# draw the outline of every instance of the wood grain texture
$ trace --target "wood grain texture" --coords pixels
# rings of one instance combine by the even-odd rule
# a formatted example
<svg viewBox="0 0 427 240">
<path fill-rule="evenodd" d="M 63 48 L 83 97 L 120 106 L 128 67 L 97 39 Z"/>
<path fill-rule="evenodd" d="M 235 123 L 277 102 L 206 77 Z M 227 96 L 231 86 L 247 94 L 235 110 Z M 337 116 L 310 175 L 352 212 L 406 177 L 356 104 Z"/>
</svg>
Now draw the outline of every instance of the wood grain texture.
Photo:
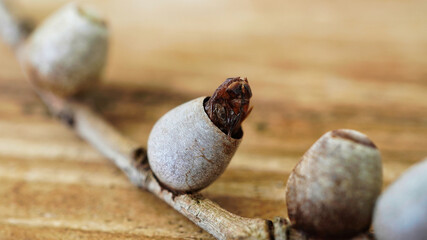
<svg viewBox="0 0 427 240">
<path fill-rule="evenodd" d="M 235 76 L 247 77 L 253 89 L 253 112 L 244 124 L 245 136 L 239 151 L 222 177 L 202 192 L 229 211 L 247 217 L 263 217 L 286 216 L 284 185 L 290 171 L 305 151 L 325 132 L 339 128 L 352 128 L 367 134 L 376 144 L 382 153 L 384 172 L 384 187 L 394 180 L 409 166 L 427 156 L 427 22 L 425 1 L 359 1 L 355 2 L 327 1 L 232 1 L 180 1 L 144 2 L 136 0 L 118 1 L 82 1 L 100 9 L 109 20 L 112 34 L 111 53 L 103 84 L 84 100 L 95 108 L 125 134 L 145 145 L 150 130 L 156 120 L 171 108 L 196 97 L 211 94 L 225 78 Z M 49 117 L 46 110 L 25 81 L 11 50 L 0 44 L 0 239 L 66 239 L 208 239 L 212 238 L 155 197 L 132 186 L 121 172 L 88 145 L 59 123 Z M 38 22 L 65 1 L 38 1 L 20 0 L 15 2 L 26 15 Z"/>
</svg>

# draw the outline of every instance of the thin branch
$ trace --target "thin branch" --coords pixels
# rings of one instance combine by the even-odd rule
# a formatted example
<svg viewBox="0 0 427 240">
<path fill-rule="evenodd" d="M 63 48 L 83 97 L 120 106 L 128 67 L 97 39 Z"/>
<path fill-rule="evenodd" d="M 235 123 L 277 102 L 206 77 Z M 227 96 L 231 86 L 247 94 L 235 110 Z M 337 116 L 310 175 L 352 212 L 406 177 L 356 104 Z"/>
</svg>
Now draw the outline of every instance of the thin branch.
<svg viewBox="0 0 427 240">
<path fill-rule="evenodd" d="M 270 220 L 244 218 L 231 213 L 223 209 L 215 203 L 205 198 L 200 194 L 190 194 L 176 195 L 166 189 L 162 188 L 154 177 L 148 165 L 145 150 L 136 143 L 123 136 L 101 117 L 92 111 L 86 106 L 79 103 L 64 100 L 48 92 L 37 90 L 41 98 L 47 106 L 53 115 L 57 116 L 64 123 L 69 126 L 82 138 L 91 144 L 125 173 L 131 182 L 135 185 L 149 191 L 164 201 L 186 217 L 218 239 L 274 239 L 273 224 Z"/>
<path fill-rule="evenodd" d="M 306 240 L 313 239 L 306 236 L 302 233 L 290 227 L 290 223 L 284 219 L 278 217 L 273 221 L 256 218 L 254 219 L 241 217 L 225 210 L 215 203 L 204 197 L 201 193 L 176 195 L 170 191 L 162 187 L 154 177 L 149 167 L 145 150 L 138 144 L 130 140 L 121 134 L 101 117 L 85 105 L 69 100 L 65 100 L 58 97 L 49 92 L 36 89 L 41 98 L 53 115 L 57 117 L 65 124 L 69 126 L 82 138 L 91 144 L 100 152 L 109 159 L 126 174 L 129 179 L 134 185 L 147 190 L 154 194 L 197 225 L 211 234 L 218 239 L 273 239 Z M 366 240 L 373 239 L 372 235 L 366 234 L 359 235 L 352 240 Z"/>
</svg>

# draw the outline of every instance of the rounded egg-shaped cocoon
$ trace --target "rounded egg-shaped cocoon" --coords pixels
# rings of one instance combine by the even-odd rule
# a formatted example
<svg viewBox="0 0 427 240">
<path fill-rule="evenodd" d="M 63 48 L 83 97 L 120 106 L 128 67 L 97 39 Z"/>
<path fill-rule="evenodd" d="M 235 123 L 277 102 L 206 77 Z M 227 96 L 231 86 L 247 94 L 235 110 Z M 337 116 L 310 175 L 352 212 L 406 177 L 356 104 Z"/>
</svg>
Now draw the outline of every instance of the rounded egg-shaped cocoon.
<svg viewBox="0 0 427 240">
<path fill-rule="evenodd" d="M 354 130 L 341 129 L 328 132 L 321 137 L 304 155 L 291 173 L 286 186 L 287 191 L 286 196 L 289 217 L 294 227 L 316 237 L 334 238 L 351 237 L 368 230 L 371 223 L 375 202 L 381 190 L 382 182 L 382 170 L 381 157 L 377 148 L 367 136 Z"/>
<path fill-rule="evenodd" d="M 108 30 L 105 22 L 92 10 L 78 6 L 74 2 L 65 6 L 49 17 L 39 26 L 35 30 L 26 43 L 24 48 L 21 52 L 20 56 L 27 74 L 34 84 L 43 89 L 51 91 L 57 95 L 66 96 L 72 95 L 95 84 L 99 79 L 106 61 L 108 49 Z"/>
<path fill-rule="evenodd" d="M 412 167 L 408 170 L 386 190 L 382 193 L 377 202 L 374 214 L 374 231 L 377 239 L 382 240 L 398 240 L 402 239 L 415 240 L 423 240 L 427 238 L 427 157 L 426 159 Z"/>
<path fill-rule="evenodd" d="M 209 98 L 205 97 L 200 97 L 177 107 L 167 113 L 157 121 L 152 130 L 149 137 L 147 151 L 149 164 L 155 176 L 163 186 L 172 191 L 179 193 L 186 193 L 198 191 L 206 187 L 214 181 L 223 173 L 237 149 L 240 143 L 243 132 L 236 138 L 227 135 L 212 123 L 204 109 L 204 102 Z"/>
</svg>

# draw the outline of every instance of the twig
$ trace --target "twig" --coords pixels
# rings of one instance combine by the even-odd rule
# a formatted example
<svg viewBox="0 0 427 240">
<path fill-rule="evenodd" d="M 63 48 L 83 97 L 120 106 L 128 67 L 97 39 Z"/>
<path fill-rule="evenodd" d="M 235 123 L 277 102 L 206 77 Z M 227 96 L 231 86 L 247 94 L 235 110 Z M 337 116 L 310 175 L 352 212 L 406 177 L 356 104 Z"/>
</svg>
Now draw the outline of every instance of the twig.
<svg viewBox="0 0 427 240">
<path fill-rule="evenodd" d="M 37 89 L 36 90 L 41 98 L 53 115 L 57 117 L 65 124 L 69 126 L 82 138 L 91 144 L 100 152 L 124 172 L 133 184 L 149 191 L 168 204 L 186 217 L 218 239 L 275 239 L 304 240 L 313 239 L 306 236 L 302 233 L 290 227 L 290 223 L 284 219 L 277 218 L 273 221 L 256 218 L 254 219 L 241 217 L 227 211 L 208 199 L 204 198 L 201 193 L 176 195 L 161 186 L 154 177 L 148 165 L 145 150 L 138 144 L 130 140 L 121 134 L 101 117 L 85 105 L 69 100 L 62 99 L 48 92 Z M 357 240 L 367 240 L 373 238 L 368 234 L 363 234 L 352 239 Z"/>
<path fill-rule="evenodd" d="M 161 187 L 157 181 L 153 176 L 147 161 L 145 150 L 136 143 L 128 139 L 119 133 L 101 117 L 82 104 L 64 100 L 48 92 L 37 90 L 41 98 L 47 106 L 53 115 L 57 116 L 64 123 L 69 126 L 82 138 L 90 143 L 105 156 L 116 164 L 127 176 L 134 185 L 149 191 L 164 201 L 199 226 L 204 229 L 218 239 L 273 239 L 275 234 L 273 231 L 273 223 L 269 220 L 245 218 L 231 213 L 223 209 L 213 202 L 205 198 L 200 194 L 189 194 L 177 195 Z M 281 235 L 285 236 L 285 232 L 277 232 L 276 235 Z"/>
</svg>

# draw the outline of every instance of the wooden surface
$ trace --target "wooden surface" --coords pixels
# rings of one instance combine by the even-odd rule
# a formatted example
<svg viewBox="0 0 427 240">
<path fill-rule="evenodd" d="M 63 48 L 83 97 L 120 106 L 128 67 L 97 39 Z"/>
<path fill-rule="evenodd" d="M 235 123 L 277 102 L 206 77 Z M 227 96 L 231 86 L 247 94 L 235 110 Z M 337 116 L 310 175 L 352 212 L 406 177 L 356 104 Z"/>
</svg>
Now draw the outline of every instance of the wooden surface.
<svg viewBox="0 0 427 240">
<path fill-rule="evenodd" d="M 181 103 L 199 96 L 211 94 L 226 77 L 247 76 L 253 89 L 253 112 L 244 125 L 245 137 L 240 149 L 222 177 L 202 192 L 226 209 L 246 217 L 263 217 L 286 216 L 284 185 L 289 173 L 302 154 L 326 131 L 339 128 L 352 128 L 366 133 L 382 151 L 385 187 L 410 166 L 427 155 L 427 1 L 421 1 L 285 1 L 169 1 L 151 2 L 134 0 L 118 1 L 86 1 L 100 9 L 109 20 L 111 31 L 111 54 L 102 86 L 93 92 L 88 101 L 122 132 L 145 145 L 151 127 L 162 114 Z M 130 184 L 122 173 L 87 144 L 79 139 L 69 130 L 48 116 L 45 109 L 27 84 L 11 51 L 4 44 L 0 44 L 0 239 L 211 239 L 209 235 L 148 193 L 137 189 Z M 65 1 L 44 1 L 16 0 L 25 14 L 38 22 Z"/>
</svg>

